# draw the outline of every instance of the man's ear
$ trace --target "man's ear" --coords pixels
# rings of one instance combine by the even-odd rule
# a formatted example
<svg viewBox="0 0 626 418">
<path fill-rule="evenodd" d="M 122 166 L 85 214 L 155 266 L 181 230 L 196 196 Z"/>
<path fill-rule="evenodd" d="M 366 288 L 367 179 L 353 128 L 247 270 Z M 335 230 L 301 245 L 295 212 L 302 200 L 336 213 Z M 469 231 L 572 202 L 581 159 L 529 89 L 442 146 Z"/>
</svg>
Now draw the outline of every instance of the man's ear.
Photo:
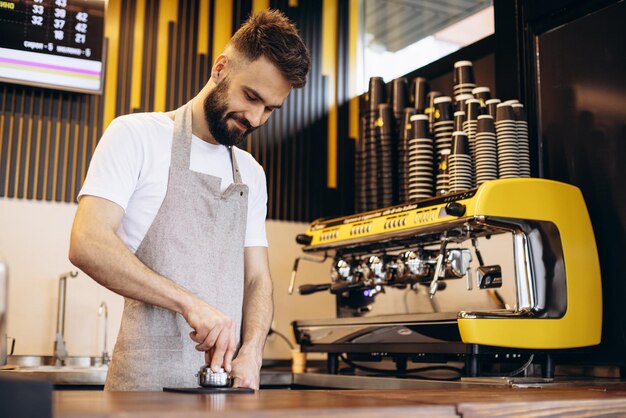
<svg viewBox="0 0 626 418">
<path fill-rule="evenodd" d="M 220 84 L 221 80 L 225 78 L 226 74 L 225 70 L 228 66 L 229 62 L 229 58 L 224 54 L 220 54 L 216 59 L 213 65 L 211 72 L 211 77 L 215 84 Z"/>
</svg>

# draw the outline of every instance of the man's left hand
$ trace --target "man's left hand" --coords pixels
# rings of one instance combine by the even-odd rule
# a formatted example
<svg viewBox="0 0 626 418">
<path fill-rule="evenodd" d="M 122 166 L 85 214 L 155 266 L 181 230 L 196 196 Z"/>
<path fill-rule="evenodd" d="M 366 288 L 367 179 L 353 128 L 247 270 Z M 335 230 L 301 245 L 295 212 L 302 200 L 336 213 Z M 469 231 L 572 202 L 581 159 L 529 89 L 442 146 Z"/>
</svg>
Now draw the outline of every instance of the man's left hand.
<svg viewBox="0 0 626 418">
<path fill-rule="evenodd" d="M 233 387 L 243 387 L 258 390 L 260 382 L 260 375 L 261 361 L 256 358 L 258 356 L 255 356 L 240 352 L 238 356 L 233 360 L 231 376 L 234 378 Z"/>
</svg>

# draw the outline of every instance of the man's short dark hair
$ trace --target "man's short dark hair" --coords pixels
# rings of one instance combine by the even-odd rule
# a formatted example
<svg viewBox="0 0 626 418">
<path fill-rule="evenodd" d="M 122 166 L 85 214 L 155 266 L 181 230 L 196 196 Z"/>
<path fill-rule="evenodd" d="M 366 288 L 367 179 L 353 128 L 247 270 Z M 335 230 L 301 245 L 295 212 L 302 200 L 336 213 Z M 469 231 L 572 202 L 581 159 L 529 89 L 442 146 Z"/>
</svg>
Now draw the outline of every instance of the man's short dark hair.
<svg viewBox="0 0 626 418">
<path fill-rule="evenodd" d="M 311 65 L 310 55 L 294 24 L 281 12 L 277 10 L 268 9 L 252 16 L 238 29 L 229 42 L 229 45 L 233 47 L 249 61 L 254 61 L 263 56 L 275 65 L 294 88 L 303 87 L 306 83 L 306 77 Z"/>
</svg>

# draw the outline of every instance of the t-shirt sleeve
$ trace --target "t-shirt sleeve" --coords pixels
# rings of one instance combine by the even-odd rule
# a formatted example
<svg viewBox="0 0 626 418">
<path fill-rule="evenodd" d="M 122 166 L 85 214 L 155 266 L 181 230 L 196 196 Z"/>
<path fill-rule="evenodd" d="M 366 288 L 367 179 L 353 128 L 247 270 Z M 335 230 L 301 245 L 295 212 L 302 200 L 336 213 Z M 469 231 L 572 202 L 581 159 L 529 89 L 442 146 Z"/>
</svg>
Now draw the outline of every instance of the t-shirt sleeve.
<svg viewBox="0 0 626 418">
<path fill-rule="evenodd" d="M 251 192 L 249 196 L 247 220 L 247 225 L 245 241 L 245 247 L 262 246 L 267 247 L 268 245 L 266 234 L 265 222 L 267 213 L 267 201 L 268 199 L 265 172 L 261 166 L 257 164 L 257 174 L 254 179 L 255 187 L 250 189 Z"/>
<path fill-rule="evenodd" d="M 136 188 L 141 169 L 142 159 L 140 140 L 133 133 L 128 121 L 123 117 L 114 119 L 104 133 L 95 150 L 84 183 L 78 196 L 78 200 L 85 195 L 97 196 L 111 201 L 119 205 L 126 211 L 129 200 Z"/>
</svg>

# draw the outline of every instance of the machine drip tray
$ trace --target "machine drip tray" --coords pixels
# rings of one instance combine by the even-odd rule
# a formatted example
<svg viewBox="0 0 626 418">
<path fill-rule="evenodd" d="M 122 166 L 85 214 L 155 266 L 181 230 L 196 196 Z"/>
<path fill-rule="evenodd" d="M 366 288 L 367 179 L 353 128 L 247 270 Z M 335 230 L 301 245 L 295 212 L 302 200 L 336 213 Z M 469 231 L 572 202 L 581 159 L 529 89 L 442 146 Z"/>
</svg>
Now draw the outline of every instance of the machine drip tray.
<svg viewBox="0 0 626 418">
<path fill-rule="evenodd" d="M 525 387 L 536 386 L 542 386 L 553 383 L 555 380 L 552 378 L 530 377 L 461 377 L 460 381 L 469 384 L 473 383 L 480 384 L 498 385 L 507 386 Z"/>
<path fill-rule="evenodd" d="M 471 384 L 501 386 L 505 386 L 517 388 L 546 387 L 563 387 L 604 385 L 611 384 L 619 384 L 624 382 L 619 379 L 610 378 L 574 377 L 558 377 L 553 379 L 537 377 L 461 377 L 460 383 L 467 384 Z"/>
</svg>

